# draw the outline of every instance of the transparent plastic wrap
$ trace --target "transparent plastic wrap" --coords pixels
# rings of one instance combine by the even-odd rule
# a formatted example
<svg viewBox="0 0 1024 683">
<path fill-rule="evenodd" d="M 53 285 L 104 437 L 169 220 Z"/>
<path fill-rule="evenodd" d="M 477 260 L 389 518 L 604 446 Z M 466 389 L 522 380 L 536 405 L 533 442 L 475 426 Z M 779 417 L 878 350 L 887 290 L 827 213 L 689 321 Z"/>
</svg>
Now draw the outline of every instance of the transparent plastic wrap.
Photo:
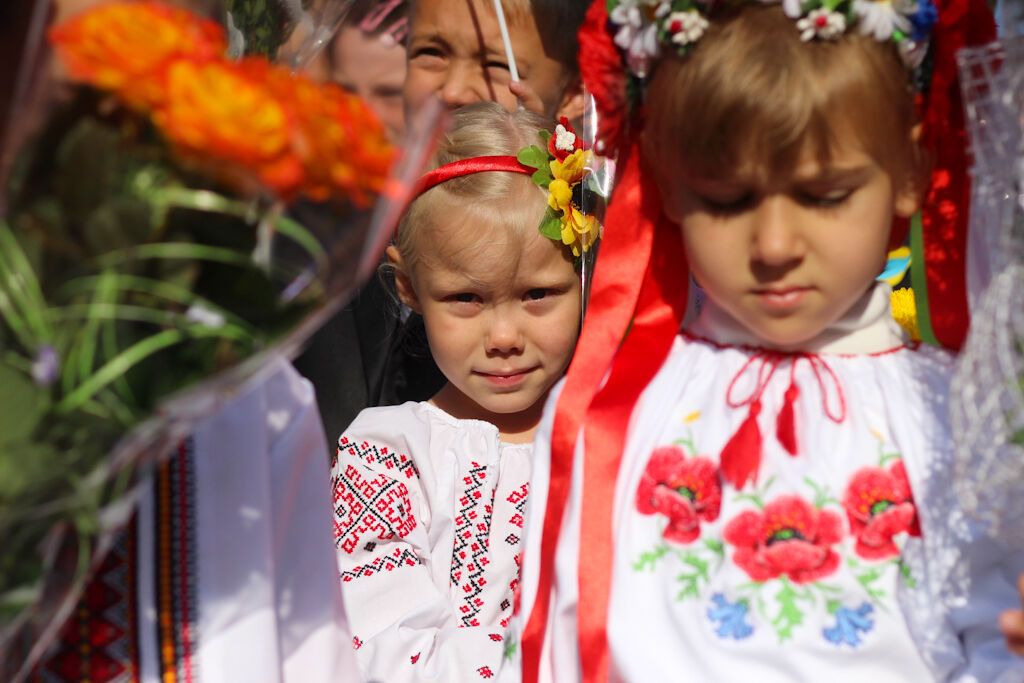
<svg viewBox="0 0 1024 683">
<path fill-rule="evenodd" d="M 979 524 L 994 540 L 1016 548 L 1024 546 L 1024 401 L 1024 163 L 1024 38 L 1019 36 L 960 53 L 959 60 L 974 161 L 972 209 L 969 250 L 972 317 L 969 337 L 959 358 L 951 393 L 952 426 L 956 450 L 953 481 L 957 500 L 972 524 Z"/>
<path fill-rule="evenodd" d="M 441 117 L 438 107 L 420 112 L 410 126 L 418 134 L 395 146 L 363 102 L 336 87 L 291 74 L 323 47 L 342 19 L 348 0 L 282 0 L 279 13 L 267 2 L 206 0 L 171 4 L 102 2 L 47 33 L 48 2 L 37 2 L 15 86 L 0 175 L 0 447 L 0 648 L 0 680 L 23 680 L 54 638 L 88 576 L 133 511 L 140 480 L 195 427 L 265 375 L 271 359 L 297 354 L 305 340 L 344 305 L 355 288 L 372 272 L 430 152 Z M 249 57 L 229 57 L 241 40 Z M 47 37 L 57 48 L 59 61 L 48 58 Z M 258 55 L 276 54 L 286 67 Z M 70 74 L 71 84 L 50 77 Z M 258 51 L 254 39 L 269 35 Z"/>
</svg>

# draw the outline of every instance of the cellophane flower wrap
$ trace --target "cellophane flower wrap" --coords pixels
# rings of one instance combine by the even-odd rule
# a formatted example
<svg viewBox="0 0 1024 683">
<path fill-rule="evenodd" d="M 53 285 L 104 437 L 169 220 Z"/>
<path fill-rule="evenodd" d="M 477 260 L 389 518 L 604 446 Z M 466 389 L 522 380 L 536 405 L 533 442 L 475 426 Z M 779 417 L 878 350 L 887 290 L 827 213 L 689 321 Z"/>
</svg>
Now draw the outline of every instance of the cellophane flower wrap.
<svg viewBox="0 0 1024 683">
<path fill-rule="evenodd" d="M 251 0 L 233 0 L 226 26 L 177 6 L 148 1 L 104 3 L 50 29 L 48 41 L 65 78 L 17 152 L 0 205 L 0 417 L 0 647 L 3 677 L 20 667 L 13 660 L 39 650 L 103 551 L 106 537 L 130 515 L 132 484 L 195 423 L 258 373 L 269 353 L 293 352 L 375 264 L 378 248 L 404 206 L 403 182 L 417 175 L 426 152 L 406 149 L 401 158 L 364 102 L 334 86 L 312 81 L 264 57 L 284 45 L 295 54 L 310 47 L 286 43 L 289 24 Z M 345 2 L 331 2 L 330 23 L 334 29 Z M 231 57 L 229 46 L 248 43 L 247 56 Z"/>
</svg>

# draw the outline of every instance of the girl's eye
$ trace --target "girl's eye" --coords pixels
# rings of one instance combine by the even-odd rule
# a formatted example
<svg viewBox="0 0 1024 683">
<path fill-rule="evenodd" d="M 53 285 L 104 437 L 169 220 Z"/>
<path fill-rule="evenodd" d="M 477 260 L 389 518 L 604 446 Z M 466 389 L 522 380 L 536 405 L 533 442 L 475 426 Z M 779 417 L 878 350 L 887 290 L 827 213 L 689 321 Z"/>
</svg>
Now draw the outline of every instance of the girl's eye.
<svg viewBox="0 0 1024 683">
<path fill-rule="evenodd" d="M 526 291 L 526 297 L 529 300 L 536 301 L 541 300 L 549 296 L 553 292 L 546 288 L 536 288 Z"/>
<path fill-rule="evenodd" d="M 496 70 L 510 71 L 509 66 L 507 63 L 499 61 L 489 61 L 485 63 L 485 68 L 490 69 L 498 69 Z"/>
<path fill-rule="evenodd" d="M 853 190 L 837 190 L 830 192 L 801 192 L 799 195 L 799 201 L 807 206 L 818 208 L 833 208 L 839 206 L 844 202 L 853 194 Z"/>
<path fill-rule="evenodd" d="M 450 300 L 457 303 L 473 303 L 479 300 L 478 296 L 472 293 L 468 292 L 463 292 L 451 296 Z"/>
<path fill-rule="evenodd" d="M 754 194 L 749 192 L 732 197 L 720 197 L 698 196 L 698 198 L 708 212 L 720 214 L 730 214 L 739 213 L 753 207 L 756 198 Z"/>
<path fill-rule="evenodd" d="M 444 56 L 439 48 L 427 45 L 429 46 L 419 46 L 410 48 L 409 53 L 411 59 L 427 60 L 440 59 Z"/>
</svg>

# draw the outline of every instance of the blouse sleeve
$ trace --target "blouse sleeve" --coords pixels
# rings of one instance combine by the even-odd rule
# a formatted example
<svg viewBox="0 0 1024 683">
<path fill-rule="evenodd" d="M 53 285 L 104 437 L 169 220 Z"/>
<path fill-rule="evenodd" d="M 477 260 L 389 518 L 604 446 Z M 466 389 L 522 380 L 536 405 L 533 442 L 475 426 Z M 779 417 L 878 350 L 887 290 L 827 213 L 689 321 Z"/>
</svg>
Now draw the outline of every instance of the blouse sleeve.
<svg viewBox="0 0 1024 683">
<path fill-rule="evenodd" d="M 481 628 L 459 628 L 449 584 L 448 569 L 440 565 L 451 560 L 431 557 L 431 540 L 436 541 L 425 486 L 437 485 L 421 481 L 411 434 L 392 425 L 392 432 L 401 436 L 382 438 L 378 429 L 361 430 L 359 418 L 341 438 L 332 469 L 335 543 L 342 587 L 359 665 L 366 680 L 391 683 L 443 681 L 450 682 L 487 680 L 496 672 L 504 650 L 502 632 Z"/>
</svg>

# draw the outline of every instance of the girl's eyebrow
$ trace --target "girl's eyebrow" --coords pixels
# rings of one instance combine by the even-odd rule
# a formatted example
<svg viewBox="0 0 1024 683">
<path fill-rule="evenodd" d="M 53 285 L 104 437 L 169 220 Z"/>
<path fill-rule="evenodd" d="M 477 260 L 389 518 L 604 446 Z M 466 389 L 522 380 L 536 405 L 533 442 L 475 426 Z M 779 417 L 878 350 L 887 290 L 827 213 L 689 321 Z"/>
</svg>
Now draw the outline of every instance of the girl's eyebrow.
<svg viewBox="0 0 1024 683">
<path fill-rule="evenodd" d="M 826 167 L 804 175 L 796 174 L 793 180 L 799 184 L 826 185 L 856 183 L 864 180 L 873 173 L 870 165 L 865 165 L 846 167 Z"/>
</svg>

